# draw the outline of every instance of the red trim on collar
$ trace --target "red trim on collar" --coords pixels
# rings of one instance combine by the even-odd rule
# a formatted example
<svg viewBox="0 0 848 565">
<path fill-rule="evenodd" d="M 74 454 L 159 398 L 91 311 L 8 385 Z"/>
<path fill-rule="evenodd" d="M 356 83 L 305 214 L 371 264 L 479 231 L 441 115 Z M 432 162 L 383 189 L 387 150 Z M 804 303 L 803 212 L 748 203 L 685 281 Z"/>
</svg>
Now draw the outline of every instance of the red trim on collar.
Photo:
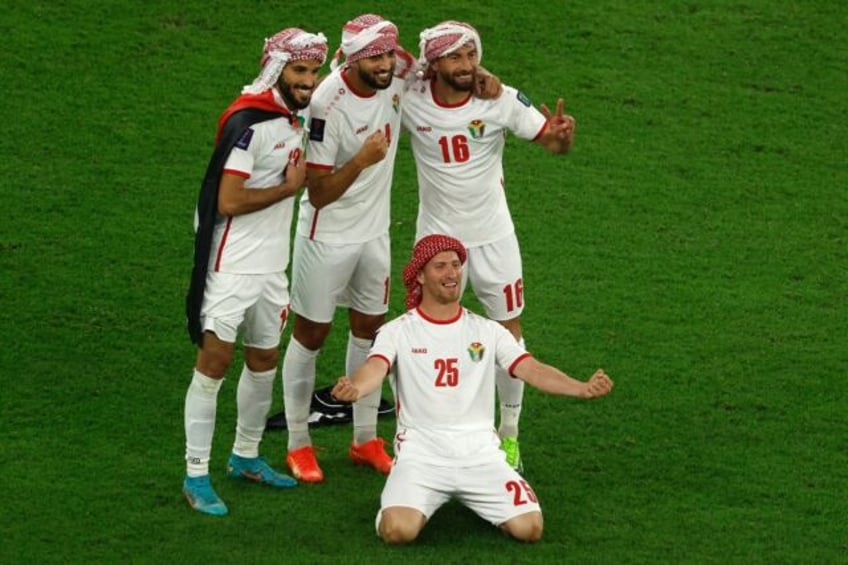
<svg viewBox="0 0 848 565">
<path fill-rule="evenodd" d="M 429 316 L 422 311 L 420 306 L 416 307 L 416 311 L 424 320 L 434 324 L 445 325 L 454 323 L 462 317 L 463 313 L 463 309 L 461 306 L 459 307 L 456 315 L 452 318 L 441 320 L 435 319 Z"/>
</svg>

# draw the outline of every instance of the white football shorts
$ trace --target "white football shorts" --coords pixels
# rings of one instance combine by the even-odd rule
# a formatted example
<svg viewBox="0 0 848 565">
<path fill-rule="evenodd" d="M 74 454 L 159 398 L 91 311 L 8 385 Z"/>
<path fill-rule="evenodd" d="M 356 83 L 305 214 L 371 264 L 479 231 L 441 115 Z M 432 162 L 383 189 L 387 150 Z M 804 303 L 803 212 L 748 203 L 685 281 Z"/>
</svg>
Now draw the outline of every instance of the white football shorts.
<svg viewBox="0 0 848 565">
<path fill-rule="evenodd" d="M 309 239 L 298 234 L 295 239 L 292 264 L 292 310 L 301 316 L 318 323 L 331 323 L 337 306 L 348 307 L 367 315 L 382 315 L 388 311 L 390 271 L 390 243 L 388 234 L 363 243 L 347 244 L 329 244 Z"/>
<path fill-rule="evenodd" d="M 467 261 L 463 271 L 463 292 L 468 282 L 490 319 L 498 321 L 506 321 L 520 316 L 524 308 L 522 264 L 517 236 L 513 233 L 492 243 L 467 249 Z"/>
<path fill-rule="evenodd" d="M 201 315 L 201 320 L 204 330 L 213 331 L 222 342 L 235 343 L 239 331 L 242 331 L 244 345 L 261 349 L 273 349 L 279 347 L 280 339 L 287 319 L 289 303 L 288 282 L 285 272 L 249 275 L 214 272 L 208 272 Z"/>
<path fill-rule="evenodd" d="M 457 466 L 442 466 L 417 459 L 405 459 L 401 457 L 396 460 L 386 481 L 381 497 L 381 507 L 376 520 L 379 535 L 380 516 L 386 508 L 397 506 L 413 508 L 421 512 L 429 520 L 436 510 L 451 499 L 455 499 L 492 524 L 498 526 L 515 517 L 532 511 L 541 511 L 539 503 L 531 487 L 521 475 L 506 463 L 503 453 L 490 461 L 467 467 Z"/>
</svg>

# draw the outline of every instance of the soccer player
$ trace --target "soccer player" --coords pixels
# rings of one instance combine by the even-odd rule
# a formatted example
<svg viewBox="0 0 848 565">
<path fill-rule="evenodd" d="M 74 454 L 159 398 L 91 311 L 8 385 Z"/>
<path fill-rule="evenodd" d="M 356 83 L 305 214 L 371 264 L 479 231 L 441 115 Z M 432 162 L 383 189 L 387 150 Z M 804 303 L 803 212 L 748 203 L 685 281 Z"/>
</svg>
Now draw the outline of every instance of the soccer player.
<svg viewBox="0 0 848 565">
<path fill-rule="evenodd" d="M 304 132 L 302 123 L 327 52 L 326 38 L 321 34 L 311 34 L 296 28 L 287 28 L 265 41 L 260 63 L 262 71 L 220 117 L 216 145 L 202 185 L 197 208 L 194 266 L 186 306 L 189 335 L 198 348 L 194 373 L 185 398 L 186 472 L 183 491 L 191 507 L 201 512 L 219 516 L 228 514 L 227 506 L 212 488 L 209 477 L 209 464 L 216 414 L 218 392 L 233 358 L 236 339 L 241 332 L 244 346 L 244 362 L 237 390 L 238 415 L 235 441 L 228 463 L 228 476 L 282 488 L 295 486 L 296 480 L 273 469 L 258 453 L 272 396 L 280 339 L 288 313 L 288 281 L 285 273 L 289 257 L 289 235 L 293 212 L 293 197 L 304 184 L 306 173 L 303 151 Z"/>
<path fill-rule="evenodd" d="M 459 303 L 466 250 L 456 238 L 436 234 L 419 239 L 402 277 L 407 288 L 407 313 L 385 324 L 379 331 L 367 361 L 350 377 L 340 377 L 332 393 L 338 400 L 353 401 L 378 389 L 388 373 L 397 406 L 397 433 L 395 439 L 395 463 L 383 489 L 376 531 L 386 543 L 399 544 L 413 542 L 436 510 L 453 497 L 518 541 L 536 542 L 542 535 L 543 523 L 540 505 L 529 483 L 505 460 L 494 425 L 495 367 L 501 367 L 513 377 L 548 393 L 589 399 L 609 394 L 614 384 L 601 368 L 584 383 L 532 358 L 502 325 L 466 310 Z"/>
<path fill-rule="evenodd" d="M 506 199 L 502 159 L 507 131 L 538 144 L 557 154 L 567 153 L 572 146 L 575 122 L 571 116 L 563 115 L 563 102 L 559 99 L 554 115 L 543 104 L 538 111 L 523 93 L 506 85 L 500 98 L 486 100 L 472 96 L 473 78 L 482 54 L 482 45 L 477 30 L 465 23 L 448 21 L 421 32 L 419 65 L 423 70 L 423 79 L 410 88 L 404 107 L 403 126 L 409 131 L 417 170 L 419 197 L 416 240 L 433 233 L 444 233 L 459 238 L 467 247 L 469 257 L 463 287 L 469 282 L 489 318 L 498 321 L 524 346 L 520 318 L 524 307 L 522 266 L 518 242 Z M 500 409 L 499 435 L 509 463 L 520 472 L 522 465 L 518 441 L 518 427 L 523 395 L 523 381 L 510 378 L 506 371 L 498 370 L 497 387 Z"/>
<path fill-rule="evenodd" d="M 292 276 L 292 310 L 296 314 L 291 338 L 285 352 L 282 371 L 288 443 L 287 463 L 294 477 L 306 482 L 322 482 L 324 475 L 315 457 L 308 428 L 309 407 L 316 376 L 316 359 L 329 332 L 337 305 L 348 307 L 349 327 L 346 363 L 349 373 L 364 361 L 377 328 L 383 323 L 388 306 L 390 266 L 389 221 L 391 184 L 401 117 L 401 98 L 405 84 L 397 65 L 398 57 L 406 68 L 415 61 L 399 47 L 397 26 L 379 16 L 367 13 L 348 22 L 343 26 L 341 46 L 332 64 L 333 70 L 316 89 L 310 109 L 312 115 L 308 147 L 307 190 L 301 198 L 293 253 Z M 377 413 L 381 391 L 374 391 L 353 405 L 353 440 L 348 454 L 355 463 L 370 466 L 382 473 L 389 473 L 392 461 L 377 433 Z M 343 54 L 344 65 L 338 63 Z"/>
</svg>

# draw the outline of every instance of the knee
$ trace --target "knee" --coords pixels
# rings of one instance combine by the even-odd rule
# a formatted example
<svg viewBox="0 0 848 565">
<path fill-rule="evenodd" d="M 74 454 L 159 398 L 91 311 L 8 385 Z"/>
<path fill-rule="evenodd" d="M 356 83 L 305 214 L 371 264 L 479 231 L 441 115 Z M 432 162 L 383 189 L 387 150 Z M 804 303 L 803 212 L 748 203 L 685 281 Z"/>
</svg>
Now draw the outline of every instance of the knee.
<svg viewBox="0 0 848 565">
<path fill-rule="evenodd" d="M 202 346 L 198 351 L 196 361 L 196 367 L 198 371 L 211 378 L 216 379 L 220 379 L 224 377 L 233 357 L 233 349 L 232 345 L 219 340 L 212 334 L 207 332 Z"/>
<path fill-rule="evenodd" d="M 358 338 L 372 340 L 376 337 L 377 330 L 385 323 L 385 315 L 367 315 L 351 310 L 349 318 L 350 330 L 353 335 Z"/>
<path fill-rule="evenodd" d="M 250 371 L 259 372 L 269 371 L 276 368 L 279 360 L 279 353 L 278 349 L 267 349 L 245 348 L 245 361 Z"/>
<path fill-rule="evenodd" d="M 413 542 L 417 538 L 421 528 L 419 524 L 408 520 L 400 520 L 384 515 L 380 521 L 379 532 L 381 539 L 386 543 L 392 545 L 401 545 Z"/>
<path fill-rule="evenodd" d="M 512 519 L 503 524 L 501 527 L 506 533 L 517 540 L 529 543 L 533 543 L 537 542 L 541 539 L 543 531 L 543 524 L 541 512 L 532 512 Z"/>
<path fill-rule="evenodd" d="M 317 351 L 322 347 L 331 328 L 331 324 L 314 322 L 298 316 L 295 321 L 293 332 L 293 337 L 304 347 L 312 351 Z"/>
</svg>

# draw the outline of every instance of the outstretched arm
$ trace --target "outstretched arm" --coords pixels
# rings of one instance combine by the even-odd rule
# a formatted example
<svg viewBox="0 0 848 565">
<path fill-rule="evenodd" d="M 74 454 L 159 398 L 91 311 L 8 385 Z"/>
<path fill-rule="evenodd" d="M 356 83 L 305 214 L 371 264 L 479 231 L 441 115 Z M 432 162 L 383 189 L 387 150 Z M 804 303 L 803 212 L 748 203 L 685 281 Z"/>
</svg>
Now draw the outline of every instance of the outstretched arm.
<svg viewBox="0 0 848 565">
<path fill-rule="evenodd" d="M 540 105 L 540 110 L 547 120 L 545 128 L 542 133 L 535 141 L 553 153 L 565 153 L 569 152 L 573 144 L 576 123 L 573 117 L 563 113 L 564 107 L 564 102 L 561 98 L 557 100 L 555 113 L 551 113 L 550 109 L 544 104 Z"/>
<path fill-rule="evenodd" d="M 540 362 L 532 357 L 526 357 L 513 368 L 513 375 L 538 389 L 551 394 L 589 399 L 596 398 L 607 394 L 613 389 L 613 382 L 603 370 L 599 369 L 585 382 L 574 379 L 556 368 Z"/>
<path fill-rule="evenodd" d="M 333 388 L 331 392 L 332 396 L 338 400 L 346 402 L 355 402 L 361 397 L 366 395 L 378 389 L 387 373 L 389 366 L 386 360 L 381 357 L 369 357 L 367 361 L 356 370 L 352 377 L 344 376 L 338 379 L 337 383 Z"/>
</svg>

